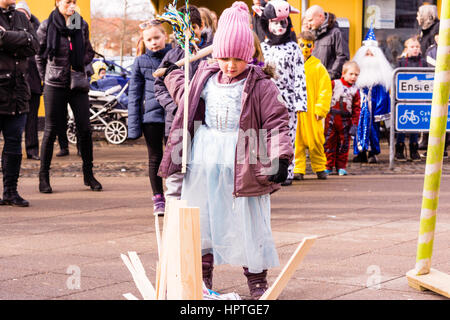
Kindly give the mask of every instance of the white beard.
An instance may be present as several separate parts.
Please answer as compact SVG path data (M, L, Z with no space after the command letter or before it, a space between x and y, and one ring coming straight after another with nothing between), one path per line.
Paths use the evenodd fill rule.
M360 68L360 74L356 82L357 87L362 88L367 87L371 87L379 84L384 86L388 91L391 87L392 83L393 69L390 64L385 57L383 53L380 48L372 46L363 46L358 50L353 59L356 63L357 62ZM374 56L365 56L368 49L372 52Z

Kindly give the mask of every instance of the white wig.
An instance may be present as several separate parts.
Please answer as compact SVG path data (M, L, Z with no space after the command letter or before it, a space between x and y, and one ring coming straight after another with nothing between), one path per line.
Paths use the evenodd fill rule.
M380 84L388 90L391 88L392 83L393 69L380 48L376 46L362 46L356 53L353 59L359 66L360 70L360 74L355 85L360 88L369 87ZM365 55L369 49L374 57Z

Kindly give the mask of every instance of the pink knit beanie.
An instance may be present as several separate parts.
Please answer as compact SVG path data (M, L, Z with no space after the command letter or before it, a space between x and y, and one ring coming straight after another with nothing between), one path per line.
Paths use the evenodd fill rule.
M218 22L218 27L213 40L213 58L237 58L246 61L251 61L254 53L254 39L249 22L249 10L247 4L241 1L237 1L233 3L232 7L223 11Z

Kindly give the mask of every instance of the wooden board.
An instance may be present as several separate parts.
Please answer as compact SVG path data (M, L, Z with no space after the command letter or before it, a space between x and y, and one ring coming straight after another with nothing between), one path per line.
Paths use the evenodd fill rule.
M176 249L179 237L179 228L178 223L179 209L182 207L187 207L187 201L183 200L169 199L166 205L166 211L164 217L164 222L161 243L161 254L159 264L160 267L158 280L156 284L157 290L157 300L165 300L167 297L168 274L174 274L178 272L175 268L180 264L176 263L174 264L171 262L179 260L179 250Z
M283 290L303 259L310 248L317 238L316 235L312 237L305 237L299 245L294 253L276 280L273 284L263 295L259 300L276 300Z
M416 275L415 270L411 270L406 273L407 278L409 286L415 289L422 291L429 290L435 292L448 298L450 298L450 275L444 273L437 270L431 268L429 273L424 275Z
M203 290L201 248L200 221L200 208L180 208L180 215L180 289L181 289L180 296L181 300L203 300Z

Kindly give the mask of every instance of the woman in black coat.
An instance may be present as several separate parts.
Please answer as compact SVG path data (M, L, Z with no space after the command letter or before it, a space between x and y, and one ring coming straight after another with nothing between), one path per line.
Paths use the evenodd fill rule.
M71 89L71 82L74 72L85 73L85 66L92 61L94 54L89 38L89 29L88 25L79 14L75 12L76 0L55 0L56 7L52 12L47 20L43 21L39 28L37 33L40 43L40 51L36 58L40 75L44 82L45 126L41 149L41 163L39 175L39 191L43 193L51 193L52 189L49 180L49 172L53 151L54 142L57 134L67 122L65 109L69 103L74 115L83 167L84 184L94 191L103 190L101 185L93 176L93 147L90 120L88 90Z

